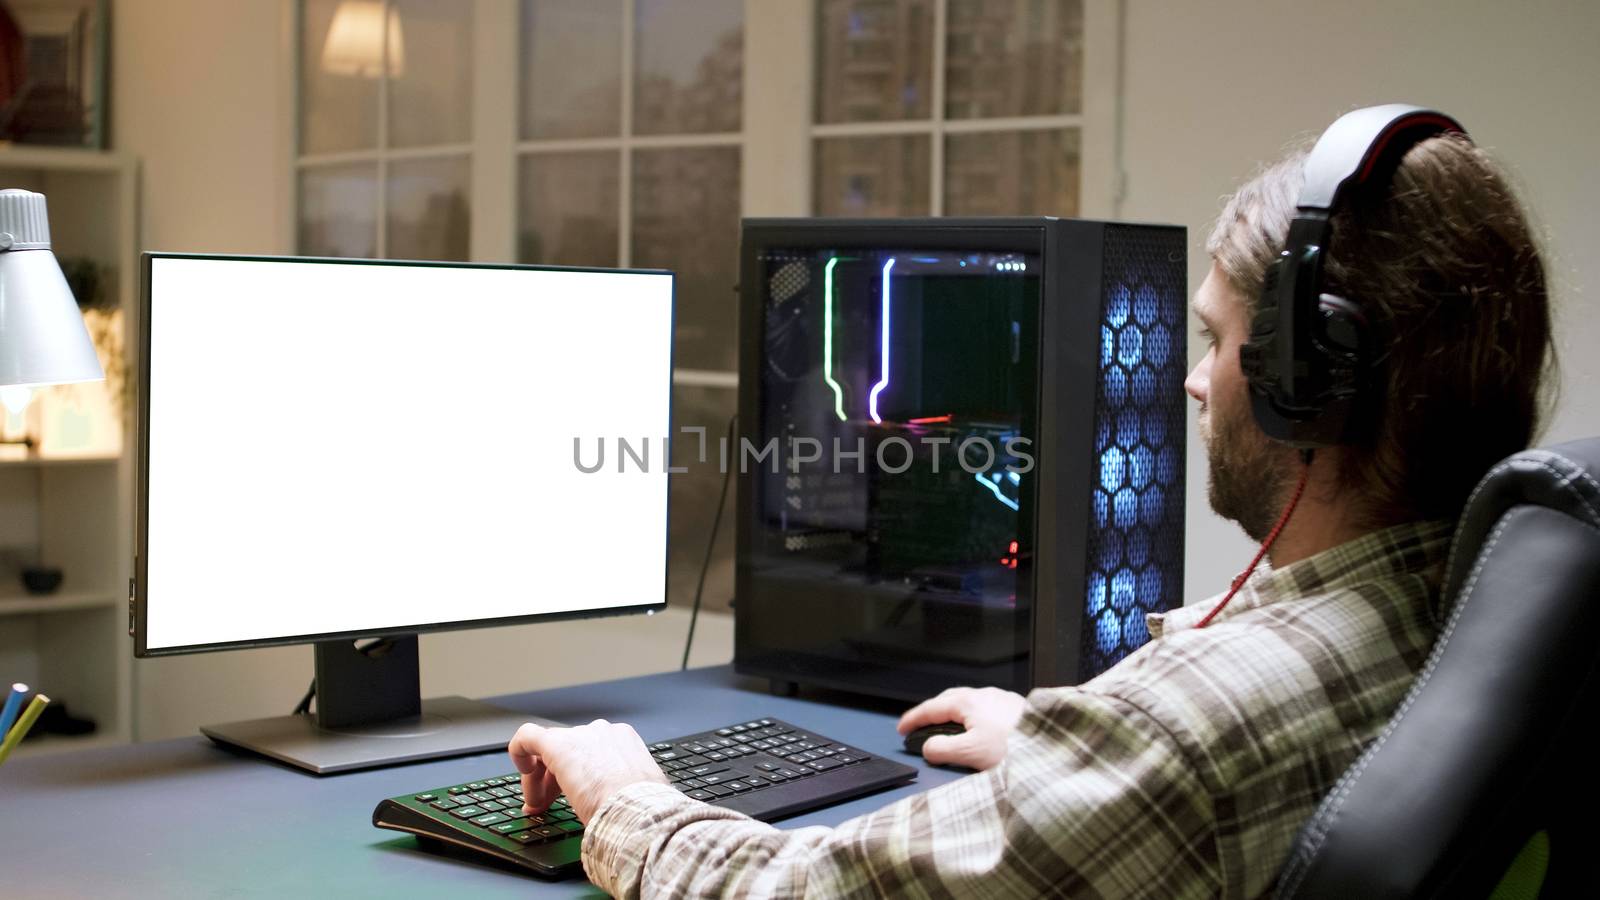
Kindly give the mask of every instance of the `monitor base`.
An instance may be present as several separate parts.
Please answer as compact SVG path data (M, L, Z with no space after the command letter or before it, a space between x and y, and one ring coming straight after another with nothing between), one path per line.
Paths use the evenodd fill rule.
M555 727L558 723L456 696L422 700L420 715L367 724L333 727L321 726L313 715L292 715L202 726L201 732L216 742L250 751L320 775L352 771L504 749L519 726L526 722Z

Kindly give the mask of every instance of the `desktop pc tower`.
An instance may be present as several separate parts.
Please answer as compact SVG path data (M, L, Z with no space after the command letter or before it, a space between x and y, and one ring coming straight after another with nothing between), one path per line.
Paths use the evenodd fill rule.
M1186 237L1181 227L1045 218L885 220L753 219L744 222L741 255L739 445L727 462L738 470L735 668L785 687L806 684L911 700L957 685L994 685L1013 690L1083 682L1109 667L1148 640L1144 615L1181 604L1184 512Z

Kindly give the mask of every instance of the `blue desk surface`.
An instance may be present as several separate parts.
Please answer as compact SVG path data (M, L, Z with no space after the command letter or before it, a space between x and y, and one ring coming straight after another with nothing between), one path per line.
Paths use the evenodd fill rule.
M552 882L421 851L411 836L372 828L370 812L384 798L510 771L503 752L322 778L227 750L199 737L14 760L0 770L0 893L8 897L99 896L335 896L436 897L444 893L473 897L580 896L598 893L583 878ZM768 693L765 680L742 678L723 666L494 698L500 706L573 724L600 717L634 724L646 741L675 737L763 716L778 717L844 742L918 766L918 780L911 785L784 821L783 827L836 824L905 796L960 777L960 773L929 767L903 751L894 729L896 706L826 695L783 698Z

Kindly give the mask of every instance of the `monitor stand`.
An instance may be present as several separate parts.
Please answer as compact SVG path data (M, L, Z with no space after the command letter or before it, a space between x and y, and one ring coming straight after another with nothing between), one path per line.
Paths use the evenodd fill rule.
M318 642L315 646L316 714L273 717L201 727L202 733L220 743L257 753L318 774L329 774L504 749L518 727L526 721L549 726L560 724L456 696L421 699L417 636L398 637L371 654L358 650L353 641Z

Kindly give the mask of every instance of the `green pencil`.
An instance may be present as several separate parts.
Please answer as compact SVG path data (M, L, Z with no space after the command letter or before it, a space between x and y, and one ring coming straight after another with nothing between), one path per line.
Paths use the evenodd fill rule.
M16 745L20 743L23 738L31 728L46 705L50 702L48 697L42 694L36 694L28 706L0 744L0 764L4 763Z

